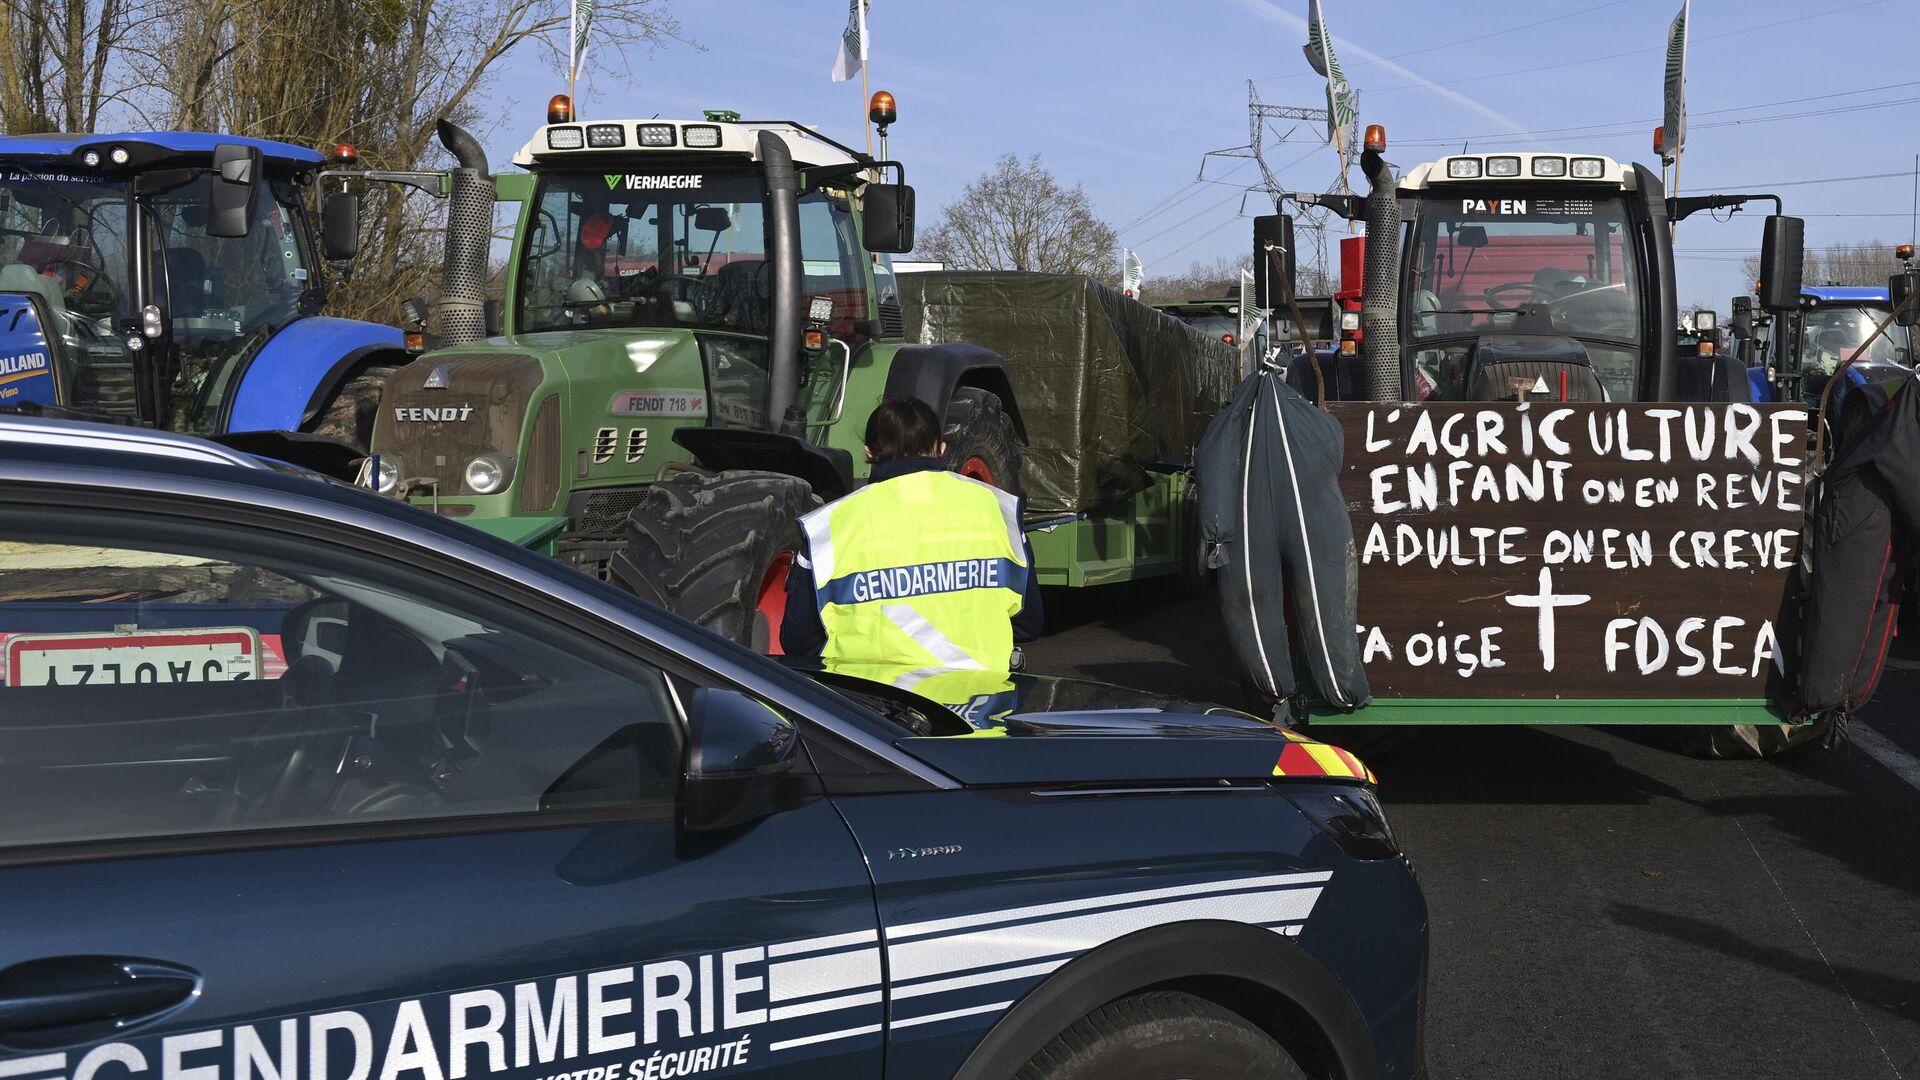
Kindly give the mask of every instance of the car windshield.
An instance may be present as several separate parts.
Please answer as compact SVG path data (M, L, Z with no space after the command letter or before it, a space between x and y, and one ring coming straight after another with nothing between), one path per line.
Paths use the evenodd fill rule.
M1412 342L1470 338L1483 334L1564 336L1580 339L1610 398L1630 399L1635 381L1642 296L1628 219L1622 198L1568 197L1543 198L1516 192L1428 193L1415 202L1411 215L1405 319ZM1448 389L1464 380L1448 374L1465 363L1467 347L1416 350L1416 365L1442 398L1458 396Z
M594 327L683 327L765 334L770 306L764 227L763 183L755 174L549 174L542 177L518 271L517 327L521 332Z
M1831 374L1869 338L1886 315L1886 309L1861 306L1835 306L1807 310L1803 313L1799 341L1802 369ZM1891 328L1867 346L1857 362L1906 363L1894 335L1900 328Z

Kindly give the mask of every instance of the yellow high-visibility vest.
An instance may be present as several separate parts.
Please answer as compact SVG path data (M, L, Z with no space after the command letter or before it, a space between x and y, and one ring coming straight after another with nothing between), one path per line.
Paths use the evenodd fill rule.
M822 660L968 669L1006 669L1013 650L1011 617L1020 610L1029 572L1016 497L986 484L950 472L927 470L872 484L803 517L822 624L827 634Z

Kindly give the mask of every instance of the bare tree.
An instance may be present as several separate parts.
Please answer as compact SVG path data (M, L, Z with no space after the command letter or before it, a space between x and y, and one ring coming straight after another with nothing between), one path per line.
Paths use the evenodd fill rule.
M0 20L0 125L7 134L59 131L86 132L94 130L105 107L122 97L120 54L150 8L143 0L5 0Z
M949 269L1031 271L1083 275L1110 282L1119 281L1119 251L1116 231L1096 217L1082 185L1068 189L1042 165L1038 154L1023 161L1009 153L964 189L958 199L942 208L940 221L922 236L915 255L945 263Z
M1241 272L1251 266L1249 259L1220 256L1210 263L1195 261L1182 273L1155 277L1150 271L1142 290L1146 299L1154 303L1237 297ZM1296 286L1299 297L1328 296L1333 288L1329 279L1311 266L1304 263L1298 267Z

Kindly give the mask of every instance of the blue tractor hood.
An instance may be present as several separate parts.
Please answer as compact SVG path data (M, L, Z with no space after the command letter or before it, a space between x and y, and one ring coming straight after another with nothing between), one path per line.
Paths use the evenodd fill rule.
M899 737L896 747L969 786L1089 784L1204 784L1282 778L1372 780L1364 765L1354 755L1237 710L1094 682L1022 673L928 669L889 669L869 666L855 675L852 668L810 675L884 713L897 716L899 706L936 713L931 725L910 720L908 727L926 731Z

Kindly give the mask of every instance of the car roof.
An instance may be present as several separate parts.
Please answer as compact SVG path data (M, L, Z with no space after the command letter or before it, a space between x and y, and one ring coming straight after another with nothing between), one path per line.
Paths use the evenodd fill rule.
M316 150L280 141L225 134L186 131L182 132L64 133L40 133L0 138L0 156L70 156L84 146L120 143L143 143L181 154L211 154L218 145L239 144L258 148L268 158L296 164L316 167L323 163L324 157Z
M269 467L261 460L202 439L138 427L13 414L0 414L0 453L9 448L54 447L83 454L107 454L127 456L129 465L192 462L263 471Z

